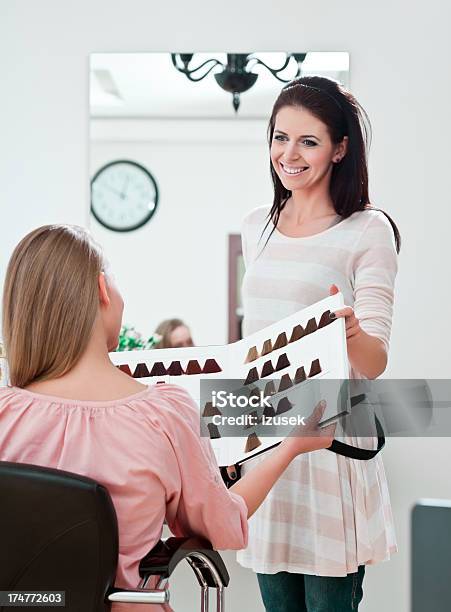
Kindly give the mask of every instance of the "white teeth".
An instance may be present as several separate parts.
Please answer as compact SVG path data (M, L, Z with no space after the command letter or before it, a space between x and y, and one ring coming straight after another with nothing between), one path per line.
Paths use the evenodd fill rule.
M284 171L285 172L289 174L294 175L298 174L308 169L307 167L297 168L291 168L282 164L281 165Z

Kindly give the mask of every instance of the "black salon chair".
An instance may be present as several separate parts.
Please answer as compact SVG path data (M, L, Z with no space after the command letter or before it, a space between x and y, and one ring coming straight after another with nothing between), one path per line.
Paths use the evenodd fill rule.
M164 542L160 541L140 563L141 584L139 588L123 590L114 587L118 555L118 535L116 515L108 490L91 479L64 471L16 463L0 462L0 591L16 592L65 591L65 612L109 612L112 602L143 603L143 611L153 609L153 604L169 603L168 579L180 561L186 559L191 566L201 587L201 611L208 611L209 587L216 589L217 611L224 611L224 588L229 584L229 576L219 553L213 550L209 542L199 538L170 538ZM156 589L145 588L152 576L157 576ZM0 602L0 612L6 612L12 608L6 606ZM21 610L35 611L36 607L25 606ZM38 608L54 612L55 606Z

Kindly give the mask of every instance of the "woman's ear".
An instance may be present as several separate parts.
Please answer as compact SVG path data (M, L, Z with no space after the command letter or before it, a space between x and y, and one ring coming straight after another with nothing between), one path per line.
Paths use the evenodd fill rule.
M342 141L337 145L335 153L334 160L336 163L342 160L345 155L346 155L348 148L348 144L349 140L348 136L344 136Z
M103 272L102 271L99 275L98 281L99 291L99 300L100 304L106 307L110 305L110 299L108 293L106 281L105 276Z

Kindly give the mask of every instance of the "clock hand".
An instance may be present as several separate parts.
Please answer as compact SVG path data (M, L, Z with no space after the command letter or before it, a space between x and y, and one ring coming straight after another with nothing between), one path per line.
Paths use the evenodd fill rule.
M124 185L122 191L120 195L121 199L125 199L125 196L127 191L129 180L129 175L126 175Z
M122 193L118 190L110 186L109 184L105 183L104 186L105 187L109 190L117 195L122 198Z

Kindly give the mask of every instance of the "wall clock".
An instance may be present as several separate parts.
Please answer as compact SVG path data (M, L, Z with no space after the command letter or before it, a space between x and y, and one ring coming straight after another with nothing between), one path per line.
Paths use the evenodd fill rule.
M150 172L143 166L135 162L127 160L118 160L109 163L100 168L93 177L91 183L91 211L97 221L110 230L121 232L131 231L141 227L151 219L157 208L159 196L157 184Z

